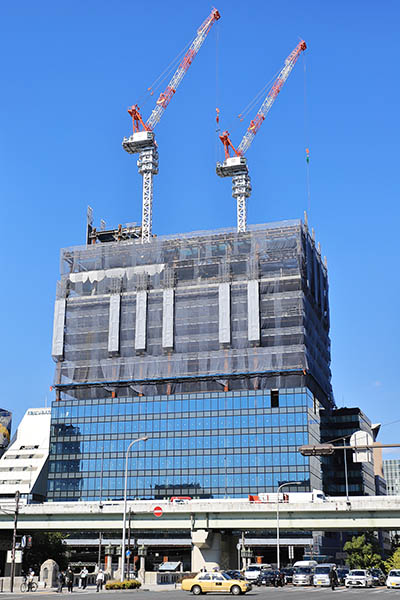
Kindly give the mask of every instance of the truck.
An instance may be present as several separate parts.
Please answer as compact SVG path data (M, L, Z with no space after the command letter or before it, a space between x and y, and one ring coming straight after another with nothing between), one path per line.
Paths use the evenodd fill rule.
M279 501L291 503L324 502L327 500L325 495L322 490L313 489L312 492L291 492L279 493ZM250 502L257 503L278 503L278 493L260 493L257 495L253 495L249 494L248 498Z

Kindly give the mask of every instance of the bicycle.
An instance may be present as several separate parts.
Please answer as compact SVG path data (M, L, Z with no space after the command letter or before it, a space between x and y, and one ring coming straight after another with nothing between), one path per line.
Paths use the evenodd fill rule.
M21 583L20 590L22 593L30 591L34 592L37 590L38 586L36 582L31 582L29 583L25 581Z

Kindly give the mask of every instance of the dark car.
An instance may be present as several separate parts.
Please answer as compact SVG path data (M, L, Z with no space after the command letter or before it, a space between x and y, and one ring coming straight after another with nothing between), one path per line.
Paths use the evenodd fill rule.
M385 585L386 581L386 577L383 572L380 568L374 568L370 570L373 580L373 584L376 586L381 586Z
M347 576L349 572L349 568L345 567L338 567L337 570L338 583L341 585L343 585L345 584L345 580L346 574Z
M284 577L285 584L290 583L292 583L294 569L290 567L286 567L286 568L281 569L281 573L283 573Z
M270 585L275 587L282 586L285 584L284 575L280 570L274 569L276 570L265 570L261 572L259 576L255 582L256 585L260 587L262 585Z
M223 572L225 573L231 577L232 579L245 580L244 576L243 576L239 570L228 570Z

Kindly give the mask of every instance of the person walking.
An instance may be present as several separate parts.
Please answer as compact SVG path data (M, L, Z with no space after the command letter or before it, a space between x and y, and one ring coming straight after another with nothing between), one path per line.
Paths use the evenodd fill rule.
M332 591L334 591L336 586L338 586L338 579L336 567L335 565L331 570L330 573L330 579L331 587Z
M86 589L87 583L87 579L88 571L86 567L83 567L83 568L80 573L81 589Z
M60 571L57 578L58 584L57 592L61 594L63 590L63 586L65 585L65 576L64 571Z
M67 586L68 592L73 592L74 574L70 566L69 566L66 573L66 577L65 579Z
M101 589L102 591L104 580L104 573L101 568L100 570L99 568L96 579L96 592L99 592Z

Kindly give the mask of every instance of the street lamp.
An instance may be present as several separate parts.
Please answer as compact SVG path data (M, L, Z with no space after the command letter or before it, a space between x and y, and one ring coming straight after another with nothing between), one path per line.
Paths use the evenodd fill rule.
M304 483L299 481L294 481L292 482L288 482L282 483L279 487L278 485L277 494L277 524L276 528L277 534L277 569L280 569L280 543L279 532L280 534L279 527L279 493L281 489L285 486L294 485L301 485Z
M126 517L127 495L127 486L128 466L128 462L129 452L133 445L141 441L146 442L149 438L148 436L144 436L130 442L126 451L125 462L125 471L124 494L124 503L123 516L122 539L122 545L121 568L121 582L124 581L125 571L125 544L126 522Z

